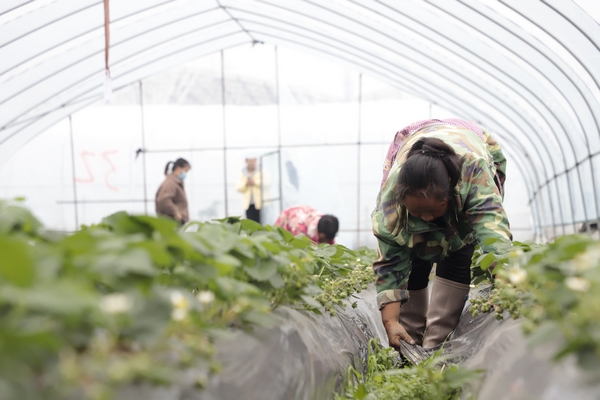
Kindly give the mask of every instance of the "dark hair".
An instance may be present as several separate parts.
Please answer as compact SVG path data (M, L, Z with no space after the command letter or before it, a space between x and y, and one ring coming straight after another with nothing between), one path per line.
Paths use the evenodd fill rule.
M189 165L191 169L191 167L188 161L182 158L178 158L175 162L171 161L170 161L166 164L165 171L165 175L169 174L168 173L170 164L174 164L171 171L178 167L184 168Z
M397 202L401 204L406 195L412 195L428 197L432 196L438 200L449 199L449 205L454 206L453 190L460 180L463 158L457 155L453 148L440 139L434 138L422 138L415 143L407 154L407 158L401 169L398 177Z
M333 240L339 228L339 223L338 218L332 215L327 214L322 216L319 221L317 227L317 231L324 234L329 241Z

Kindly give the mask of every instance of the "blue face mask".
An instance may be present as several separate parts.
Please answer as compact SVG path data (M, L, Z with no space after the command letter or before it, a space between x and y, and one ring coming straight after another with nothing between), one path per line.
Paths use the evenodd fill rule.
M183 181L186 178L187 174L186 172L183 172L177 176L179 179Z

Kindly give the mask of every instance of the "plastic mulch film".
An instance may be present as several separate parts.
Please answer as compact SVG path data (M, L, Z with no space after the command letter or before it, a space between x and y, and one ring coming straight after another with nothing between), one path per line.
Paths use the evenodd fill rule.
M378 338L382 343L387 344L387 338L377 306L375 289L372 287L356 295L357 308L348 306L338 309L335 317L326 313L319 315L282 307L275 312L280 323L271 328L256 328L251 332L236 331L216 343L217 352L216 359L221 365L221 371L212 375L203 389L198 387L198 383L207 377L207 367L192 369L178 378L177 384L167 387L144 385L129 386L119 392L117 399L171 400L286 399L328 399L345 384L348 367L352 365L359 370L363 368L368 352L368 343L371 338Z
M557 353L560 342L548 342L535 346L529 345L521 330L520 321L511 319L508 315L504 321L496 321L494 314L481 314L473 319L469 310L468 302L457 328L444 347L453 360L470 369L480 369L485 371L483 379L463 389L463 398L468 399L473 393L478 400L504 399L527 400L536 399L559 400L570 399L585 400L600 399L600 380L598 376L580 368L573 357L566 357L558 361L553 361L553 355ZM470 296L486 296L486 290L473 289Z

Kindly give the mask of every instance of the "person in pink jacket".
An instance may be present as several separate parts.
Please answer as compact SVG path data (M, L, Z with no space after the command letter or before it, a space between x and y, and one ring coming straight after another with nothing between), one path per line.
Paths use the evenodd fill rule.
M303 234L311 239L316 243L325 243L334 244L334 240L339 228L339 222L336 216L330 215L324 215L316 210L308 206L296 206L284 210L279 216L274 226L278 226L290 232L294 235Z

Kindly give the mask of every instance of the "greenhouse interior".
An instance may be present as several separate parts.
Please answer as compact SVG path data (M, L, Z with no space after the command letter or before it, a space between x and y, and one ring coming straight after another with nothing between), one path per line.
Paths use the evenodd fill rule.
M593 0L4 0L0 1L0 371L0 399L166 399L600 399L600 38L600 2Z

